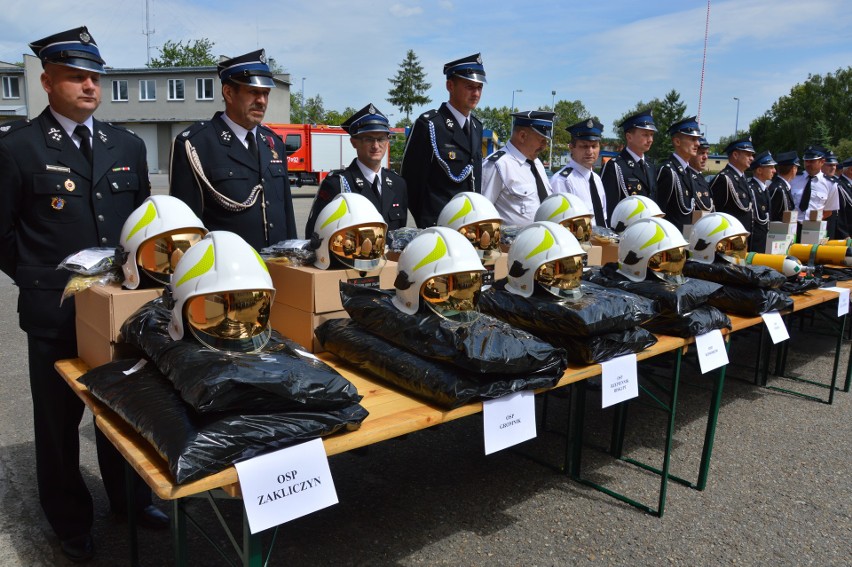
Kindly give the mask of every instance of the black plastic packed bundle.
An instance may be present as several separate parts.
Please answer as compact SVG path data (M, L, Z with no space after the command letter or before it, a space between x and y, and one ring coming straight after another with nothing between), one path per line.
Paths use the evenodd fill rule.
M695 261L687 261L684 266L683 275L692 278L710 281L724 285L732 285L770 289L779 289L788 279L781 273L774 269L767 266L755 265L737 265L726 262L718 262L707 264Z
M123 372L137 364L137 359L128 359L109 363L91 370L79 378L92 394L125 420L150 443L166 459L174 480L178 485L219 472L232 464L267 452L343 430L356 430L369 413L357 403L326 411L298 411L261 414L217 413L199 414L186 404L170 381L150 361L144 368L128 375Z
M425 358L449 363L469 373L496 374L527 374L558 369L560 374L567 366L566 352L489 315L481 315L474 321L467 323L452 322L434 314L404 314L392 304L392 292L357 286L340 282L342 305L352 319L364 329L401 348Z
M516 374L485 374L465 371L454 365L424 358L371 333L351 319L337 319L324 322L314 332L325 349L358 368L415 395L444 408L452 409L475 400L498 398L518 391L552 387L559 381L567 365L564 361L533 373L527 372Z
M169 335L167 330L170 314L160 297L143 306L126 321L120 332L124 341L139 348L176 387L185 401L199 412L234 411L254 412L302 410L325 410L345 407L362 399L355 387L335 370L312 355L303 351L302 347L273 331L271 340L260 353L250 354L213 351L191 338L175 341Z
M604 362L617 357L640 352L657 343L657 337L651 332L641 327L634 327L630 329L616 331L588 337L575 337L564 334L539 333L538 336L554 345L565 349L571 362L579 364L588 364Z
M538 336L547 333L577 337L587 337L632 329L651 319L657 314L654 300L614 288L608 288L589 282L581 283L582 295L579 299L570 301L561 300L545 292L536 292L529 299L505 290L506 280L500 280L481 294L479 305L481 311Z
M731 328L731 322L727 315L715 307L708 305L699 307L688 313L680 315L662 315L643 325L644 328L656 334L660 334L686 338L704 334L716 329Z
M784 292L779 289L754 288L742 286L725 285L708 299L708 304L718 308L724 312L742 316L755 317L771 311L792 308L793 300Z
M633 282L617 272L617 263L609 263L599 269L593 268L584 273L583 278L588 281L607 287L621 289L656 301L658 310L661 316L683 315L706 303L711 295L719 289L721 285L713 282L690 278L680 285L670 284L655 278L639 282Z

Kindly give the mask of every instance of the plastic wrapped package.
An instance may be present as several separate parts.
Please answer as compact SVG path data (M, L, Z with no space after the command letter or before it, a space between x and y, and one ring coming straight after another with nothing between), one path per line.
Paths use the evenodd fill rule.
M286 339L274 331L268 343L259 353L249 354L212 351L191 338L175 341L169 335L167 329L171 312L165 307L162 297L145 304L122 325L121 335L124 341L140 349L175 386L185 401L199 412L236 411L260 412L264 411L323 410L345 407L362 399L353 385L328 365L306 352L296 343Z
M397 229L388 231L386 239L389 251L399 253L406 247L408 243L420 233L421 229L410 227L404 227Z
M726 262L717 262L710 264L693 261L687 261L684 266L683 275L692 278L710 281L724 285L733 285L753 287L765 289L779 289L787 279L784 275L771 267L759 265L737 265Z
M536 335L554 345L565 349L571 362L579 364L585 364L600 363L621 356L640 352L656 343L657 339L653 333L641 327L627 329L585 337L576 337L565 334L561 334L542 332Z
M260 254L266 260L270 260L277 263L296 266L304 266L311 265L316 258L315 250L310 247L310 240L298 239L290 239L281 241L268 247L261 249Z
M393 292L358 286L340 282L342 305L351 318L365 330L424 358L450 363L466 372L486 374L529 374L558 368L560 375L567 365L566 353L528 333L487 315L480 315L475 321L464 323L453 322L432 313L408 315L396 308L391 301Z
M84 249L68 256L58 265L56 269L64 269L72 272L60 298L60 306L67 298L93 286L105 286L111 283L122 283L124 278L121 268L121 263L116 259L117 252L115 248L108 248L98 247Z
M784 292L779 289L756 288L743 286L725 285L708 299L708 304L717 308L724 312L742 316L755 317L770 311L792 308L793 300Z
M552 387L558 382L567 366L563 358L562 363L536 372L525 372L517 374L485 374L465 371L454 365L424 358L371 333L351 319L333 319L325 322L314 331L325 350L366 372L443 408L451 409L476 400L498 398L518 391Z
M719 289L721 285L713 282L690 278L680 285L670 284L657 279L649 279L639 282L631 281L617 272L618 263L610 263L598 268L592 268L584 273L583 278L588 281L607 287L621 289L656 301L658 310L661 316L684 315L705 304L711 295Z
M564 334L575 337L586 337L631 329L651 319L657 314L654 300L615 288L607 288L587 281L581 284L582 296L576 300L563 300L544 292L536 291L529 299L505 290L506 280L501 280L482 293L479 303L480 310L519 328L540 336L544 333Z
M303 411L264 413L232 413L198 414L184 402L169 380L150 362L140 370L129 374L124 374L137 363L137 358L112 362L89 371L79 379L93 395L124 419L165 457L175 483L180 484L219 472L234 463L267 452L343 430L356 430L369 413L357 403L326 411Z
M642 326L653 333L686 338L692 337L706 333L716 329L731 328L731 322L727 315L717 308L710 305L696 307L693 311L679 315L672 314L659 316Z

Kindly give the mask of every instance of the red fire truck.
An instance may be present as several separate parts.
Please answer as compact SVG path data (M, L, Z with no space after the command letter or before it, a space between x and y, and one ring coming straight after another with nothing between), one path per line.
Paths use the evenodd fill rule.
M338 126L299 124L264 124L282 137L285 143L290 181L293 186L310 185L318 185L330 171L347 167L357 155L350 142L348 133ZM389 167L390 157L388 152L385 166Z

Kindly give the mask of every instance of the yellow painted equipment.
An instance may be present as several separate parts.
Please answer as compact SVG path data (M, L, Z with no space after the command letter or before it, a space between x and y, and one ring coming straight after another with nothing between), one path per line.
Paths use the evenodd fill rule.
M852 266L852 248L841 246L811 245L807 244L792 244L788 250L788 254L797 258L804 264L827 264L845 266Z

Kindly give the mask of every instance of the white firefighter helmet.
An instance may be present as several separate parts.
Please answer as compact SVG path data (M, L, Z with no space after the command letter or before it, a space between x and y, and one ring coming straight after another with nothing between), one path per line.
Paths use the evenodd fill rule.
M320 212L317 218L313 235L309 235L316 254L314 265L321 269L328 269L332 258L337 258L347 267L363 271L369 271L383 266L387 225L379 212L366 196L356 193L349 192L336 195Z
M396 292L392 303L402 312L411 315L419 310L421 295L427 304L441 314L446 315L450 311L461 311L459 303L465 303L461 308L473 311L478 299L478 293L481 288L481 276L486 271L475 250L467 238L449 227L433 227L422 230L401 252L398 262L398 274L394 284ZM447 282L437 280L449 276L458 276L460 280L457 287L458 297L453 294L452 285L447 289ZM445 309L439 304L443 302L447 304Z
M484 264L493 264L500 255L499 245L502 220L499 213L494 205L487 197L475 192L461 192L452 197L442 209L437 220L437 226L444 226L457 230L471 242Z
M709 264L714 262L717 251L724 256L732 256L744 259L748 253L747 246L747 240L749 233L737 218L727 213L715 212L701 217L693 226L689 241L690 255L691 259L703 263Z
M610 217L610 226L616 233L621 233L631 224L639 219L653 217L662 217L665 215L654 200L648 197L639 195L632 195L623 199L617 203Z
M129 215L124 224L120 236L120 246L127 253L122 268L124 275L124 288L137 289L140 283L139 267L153 279L164 285L169 284L169 278L181 256L191 246L201 240L207 232L202 222L184 202L177 198L167 195L155 195L149 197Z
M508 264L509 268L506 289L512 293L529 298L534 292L535 283L539 283L543 288L559 297L574 297L579 286L583 265L582 256L586 253L574 236L567 228L554 222L542 221L532 223L519 232L508 252Z
M682 270L686 257L687 241L672 223L661 218L652 217L635 221L621 235L618 251L619 261L617 271L632 281L637 282L646 280L646 270L649 268L663 280L675 283L682 283Z
M557 193L549 196L541 203L536 211L534 221L548 221L560 224L565 227L582 243L589 242L591 235L591 229L593 214L579 197L573 194L563 193Z
M255 249L238 235L227 231L212 231L200 242L188 250L179 261L172 278L169 290L173 302L169 331L171 337L177 341L185 336L187 326L195 337L204 344L216 349L244 352L252 352L263 348L272 332L268 322L275 291L267 266Z

